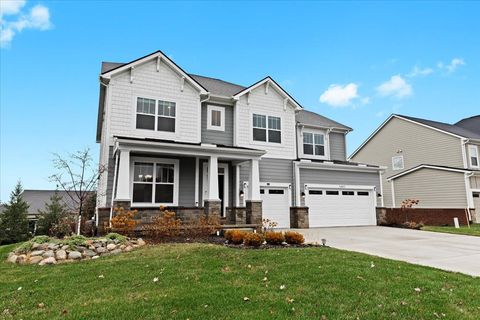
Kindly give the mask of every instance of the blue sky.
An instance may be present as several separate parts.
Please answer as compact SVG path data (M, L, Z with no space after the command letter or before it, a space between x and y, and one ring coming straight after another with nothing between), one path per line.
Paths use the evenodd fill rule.
M392 112L449 122L480 113L480 3L466 2L365 2L361 3L299 2L190 2L176 3L158 2L32 1L9 3L2 0L0 66L0 199L5 202L15 182L20 178L26 188L54 188L47 177L54 172L51 161L55 152L66 154L89 146L97 159L98 149L95 138L98 97L98 76L101 61L130 61L160 48L188 72L215 77L248 86L267 75L272 76L306 108L353 127L354 131L348 135L349 154Z

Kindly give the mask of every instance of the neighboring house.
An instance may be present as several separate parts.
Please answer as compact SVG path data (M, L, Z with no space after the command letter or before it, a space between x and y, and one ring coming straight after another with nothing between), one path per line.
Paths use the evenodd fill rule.
M290 216L300 216L309 210L310 226L350 225L371 225L376 223L375 208L380 187L380 167L346 162L346 134L353 129L315 113L303 110L302 106L269 76L247 87L216 79L187 73L161 52L161 50L127 63L102 63L97 133L97 140L100 144L100 162L109 169L100 178L97 197L99 212L112 212L112 208L119 206L138 209L143 221L148 221L150 214L158 214L159 205L167 206L183 219L193 218L203 212L220 215L226 224L260 224L265 217L276 222L280 228L298 225ZM100 214L98 224L104 223L108 216Z
M387 167L382 180L385 207L400 207L403 200L408 199L416 199L420 200L418 208L463 208L468 209L471 219L475 219L475 208L478 222L480 213L480 165L479 161L480 143L480 115L464 119L454 124L450 124L394 114L387 119L350 157L353 161L364 161Z

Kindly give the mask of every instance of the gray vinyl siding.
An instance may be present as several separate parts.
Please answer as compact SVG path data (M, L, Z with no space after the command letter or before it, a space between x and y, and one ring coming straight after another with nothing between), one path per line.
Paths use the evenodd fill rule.
M334 160L338 160L345 161L346 159L346 153L345 134L341 133L334 132L330 132L329 135L330 159Z
M293 183L293 161L284 159L262 158L259 163L260 182L285 183ZM249 172L250 164L242 164L240 171L240 181L249 181Z
M179 171L179 206L191 207L195 206L195 158L180 158Z
M305 184L321 184L344 185L352 185L375 186L377 193L380 193L380 180L378 172L358 172L348 171L332 170L310 169L300 168L300 190L303 191ZM380 205L380 198L377 198L378 205Z
M480 176L473 176L471 177L470 178L470 188L473 189L479 189L480 191Z
M382 176L385 207L392 207L392 198L390 185L385 179L401 172L402 170L392 171L392 156L404 155L404 170L409 169L421 164L429 164L456 167L463 167L463 162L461 142L459 138L401 119L396 118L392 118L377 134L352 157L352 161L383 166L387 167ZM427 183L430 177L426 177ZM434 185L430 181L429 186Z
M465 187L465 181L463 173L440 170L423 168L405 175L394 180L394 185L395 203L396 207L400 207L402 201L406 199L414 199L419 200L419 204L414 207L423 208L467 208L467 201ZM388 187L391 188L390 184Z
M202 104L201 123L201 139L202 143L207 143L223 145L232 146L233 143L233 106L217 105L224 108L225 120L225 131L207 130L207 103ZM215 105L210 103L208 105Z
M115 159L113 156L113 146L109 147L108 155L107 170L106 169L107 179L107 187L105 193L106 191L105 197L106 195L106 207L110 207L112 199L112 195L115 171Z

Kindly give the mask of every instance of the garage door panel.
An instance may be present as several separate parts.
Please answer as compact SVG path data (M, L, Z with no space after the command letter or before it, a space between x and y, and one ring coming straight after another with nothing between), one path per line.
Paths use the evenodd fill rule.
M281 188L271 187L269 188L261 188L262 210L262 214L264 219L268 219L277 223L277 228L290 228L290 216L289 189L287 188Z
M373 190L348 190L327 188L321 189L310 189L308 193L309 221L311 227L343 226L376 225L375 216L374 194Z

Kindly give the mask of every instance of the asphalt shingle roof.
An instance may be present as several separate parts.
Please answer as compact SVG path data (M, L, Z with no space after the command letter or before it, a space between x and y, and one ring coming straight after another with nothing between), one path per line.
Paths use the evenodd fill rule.
M38 210L44 210L46 203L50 202L50 198L56 191L54 190L24 190L22 194L22 198L29 204L28 214L38 214ZM63 203L67 209L73 210L75 208L75 204L71 198L70 198L65 191L57 191L58 193L62 198Z
M456 125L455 126L461 127L465 129L473 132L479 135L480 135L480 115L476 115L468 118L463 119L454 124Z
M337 128L346 130L350 131L354 129L340 123L318 114L311 111L302 110L297 113L296 118L296 122L307 125L332 128Z
M477 133L468 129L464 126L455 124L451 124L413 117L401 115L397 115L397 116L427 125L428 126L454 134L467 138L473 139L480 140L480 133ZM473 121L471 122L479 124L480 118L477 122Z

